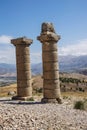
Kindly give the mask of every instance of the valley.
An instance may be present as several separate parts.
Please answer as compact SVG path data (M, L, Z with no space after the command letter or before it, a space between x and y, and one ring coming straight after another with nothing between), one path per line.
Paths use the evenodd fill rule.
M85 95L86 92L87 94L87 76L81 74L73 73L60 73L60 88L62 93L71 93L71 92L75 93L79 93ZM17 90L16 77L5 77L0 80L4 80L2 81L4 82L0 81L0 95L2 98L3 94L4 96L8 96L8 93L11 92L15 92L15 96L17 94ZM33 95L42 95L43 91L43 76L41 75L35 75L37 76L32 76L32 80L31 78L32 81ZM10 96L12 96L11 94Z

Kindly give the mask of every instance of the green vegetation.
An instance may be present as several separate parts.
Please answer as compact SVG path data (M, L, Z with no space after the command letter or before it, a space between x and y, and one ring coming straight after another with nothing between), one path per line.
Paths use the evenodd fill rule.
M34 98L32 97L28 99L26 100L28 101L34 101Z
M37 88L35 89L36 93L42 93L43 92L43 88Z
M87 99L82 100L84 101L79 101L75 102L74 107L74 109L87 110Z
M84 92L84 88L83 90L80 86L78 89L80 89L78 90Z
M77 84L83 82L79 79L71 78L61 77L59 78L62 83L76 83Z
M79 78L81 79L75 78L73 78L69 77L71 78L67 77L61 77L59 78L60 80L60 87L62 92L72 91L76 92L77 91L83 92L87 91L87 81L82 78L83 79Z
M76 109L85 110L84 106L84 102L82 101L79 101L75 102L74 108Z
M63 99L68 99L68 96L63 96Z
M33 93L34 97L35 95L40 96L43 94L43 88L33 88Z

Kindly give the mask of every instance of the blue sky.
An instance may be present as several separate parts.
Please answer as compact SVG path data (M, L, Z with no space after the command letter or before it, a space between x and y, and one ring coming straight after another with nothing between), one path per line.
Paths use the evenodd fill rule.
M10 44L10 39L25 36L31 39L33 39L33 43L30 47L31 55L31 62L34 63L41 62L41 44L40 42L36 40L36 37L40 35L41 28L41 24L44 22L52 22L54 25L57 34L61 35L61 39L58 43L59 47L59 55L86 55L87 53L87 0L0 0L0 63L2 62L7 63L11 63L11 64L15 63L15 48L14 46Z

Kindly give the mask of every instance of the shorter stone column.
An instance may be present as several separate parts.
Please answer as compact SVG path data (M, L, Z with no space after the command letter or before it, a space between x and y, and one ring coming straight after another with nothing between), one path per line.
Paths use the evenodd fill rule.
M32 97L32 93L31 80L31 76L30 61L29 46L31 45L32 41L31 39L27 39L26 37L21 37L23 38L12 39L11 42L14 46L15 44L16 50L16 59L17 75L17 96L12 98L15 99L26 100L28 98Z
M42 52L43 68L43 87L44 99L43 97L42 102L56 102L61 103L62 100L61 99L60 89L59 78L59 73L58 58L57 46L57 42L60 38L61 37L56 34L52 23L44 23L43 22L42 27L41 35L36 38L42 43Z

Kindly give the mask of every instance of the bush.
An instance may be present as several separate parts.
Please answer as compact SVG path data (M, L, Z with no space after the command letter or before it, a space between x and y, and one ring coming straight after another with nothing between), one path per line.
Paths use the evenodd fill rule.
M28 99L26 100L28 101L34 101L34 98L32 97Z
M68 99L68 96L63 96L63 99Z
M36 93L42 93L43 92L43 88L37 88L36 91Z
M79 91L83 91L83 89L81 88L79 88Z
M85 110L84 103L83 101L77 101L74 106L74 110L75 109Z

